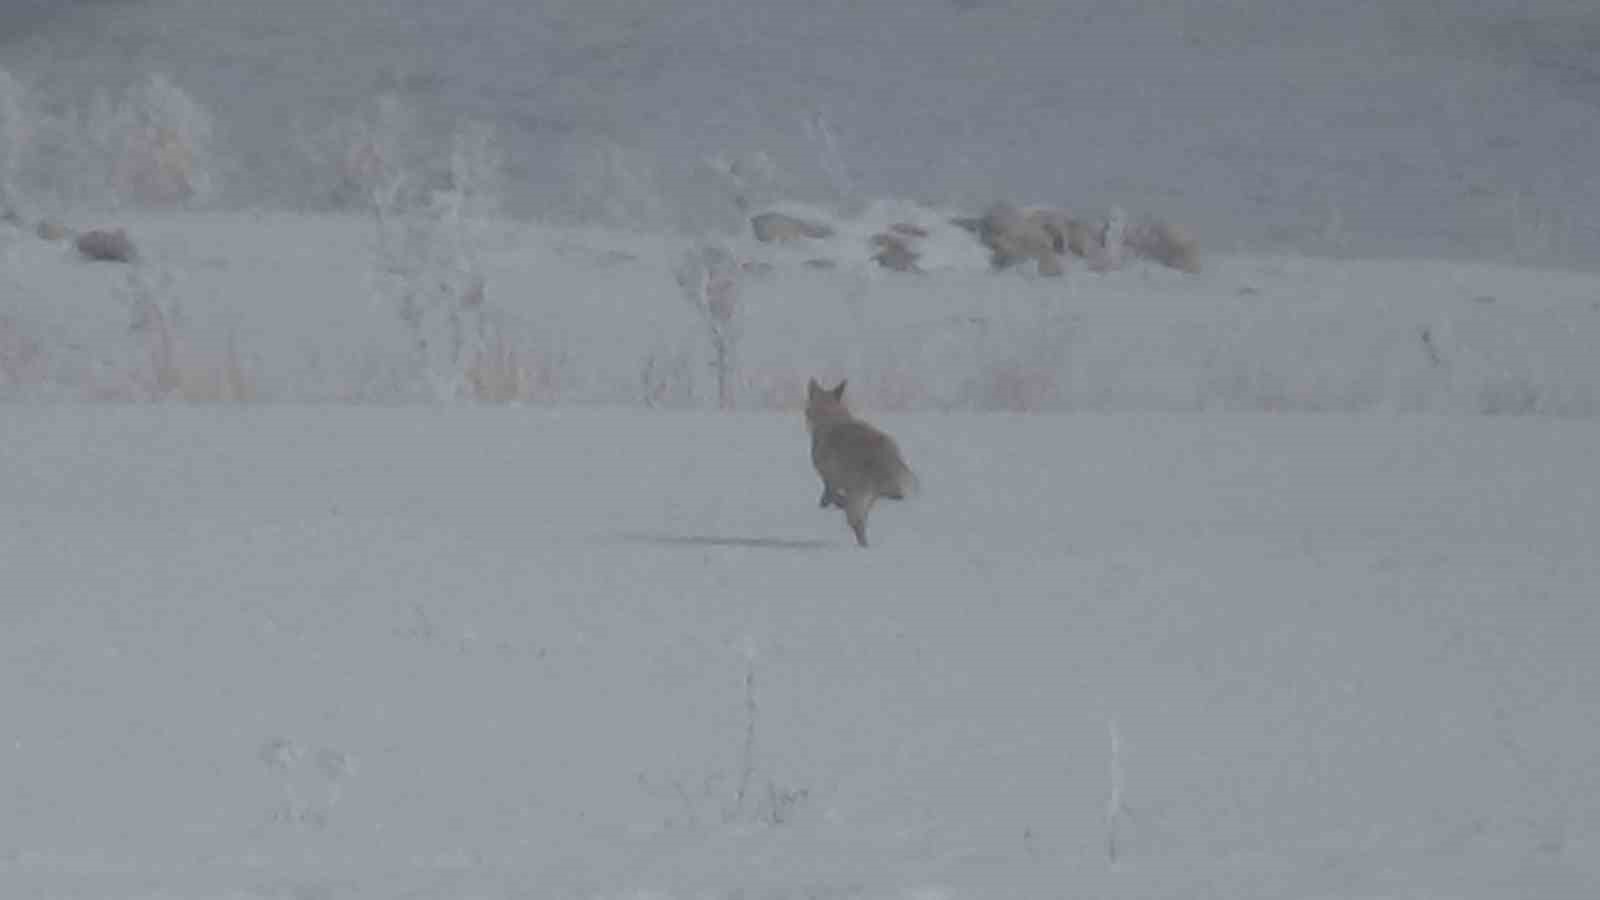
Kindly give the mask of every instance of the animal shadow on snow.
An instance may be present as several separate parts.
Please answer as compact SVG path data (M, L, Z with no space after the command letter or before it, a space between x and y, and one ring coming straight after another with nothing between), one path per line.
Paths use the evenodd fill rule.
M626 532L610 535L612 540L627 543L638 543L663 546L752 548L786 550L817 550L839 547L839 542L817 539L770 538L762 537L743 537L712 535L693 535L647 532Z

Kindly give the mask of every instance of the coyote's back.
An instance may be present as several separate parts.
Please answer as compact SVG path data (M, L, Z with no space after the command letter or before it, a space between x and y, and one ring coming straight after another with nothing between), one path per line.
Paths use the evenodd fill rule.
M836 506L842 508L860 546L867 547L866 524L871 508L879 498L900 500L915 492L917 481L892 437L851 414L842 399L845 384L842 380L834 389L823 389L814 379L809 382L805 417L812 437L812 462L823 482L822 507Z

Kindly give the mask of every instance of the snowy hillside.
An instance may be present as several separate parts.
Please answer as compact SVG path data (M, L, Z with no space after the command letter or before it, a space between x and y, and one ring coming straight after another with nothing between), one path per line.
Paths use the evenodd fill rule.
M808 377L850 377L859 402L874 410L1416 411L1594 417L1600 403L1600 277L1578 273L1426 261L1363 261L1209 254L1194 276L1140 261L1099 275L1076 260L1062 278L1040 278L1023 269L990 272L985 249L935 210L890 204L838 222L835 236L800 246L762 244L750 237L725 240L736 294L737 357L730 371L738 409L793 408ZM0 225L0 395L20 399L335 401L504 400L523 403L703 407L717 403L710 335L677 279L696 241L644 233L490 222L472 247L434 267L390 272L370 218L289 215L77 216L75 228L124 222L142 254L135 265L87 262L71 246ZM472 385L439 382L479 358L467 350L426 370L417 339L446 340L447 320L417 322L402 315L418 285L461 280L461 264L482 278L474 307L450 293L425 315L462 317L493 371ZM927 227L919 273L891 272L869 261L868 235L899 219Z
M886 416L925 485L922 499L879 508L872 551L855 548L837 512L818 511L799 415L592 411L10 407L0 457L1 633L0 893L17 898L864 897L1419 898L1570 900L1600 893L1598 571L1594 425L1416 417Z

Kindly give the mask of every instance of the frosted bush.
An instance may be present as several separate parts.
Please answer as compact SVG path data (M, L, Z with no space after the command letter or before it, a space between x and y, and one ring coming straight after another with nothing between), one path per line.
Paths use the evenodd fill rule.
M744 328L740 308L738 274L740 270L737 259L723 247L706 245L691 250L678 267L675 277L684 298L694 310L705 328L713 353L711 365L717 379L719 408L729 410L734 407L739 343Z
M294 144L310 165L307 175L309 193L315 196L319 205L374 213L379 218L402 205L418 203L427 183L427 170L437 150L414 109L399 95L385 92L363 112L311 132L297 122Z
M695 391L694 369L690 353L680 348L669 347L663 339L648 353L640 364L639 375L640 399L649 408L689 408L694 405Z
M15 82L0 73L0 182L9 182L14 201L17 179L29 185L30 199L59 209L137 206L168 207L203 204L214 198L218 187L210 114L164 75L152 75L129 87L116 102L104 90L96 93L85 108L28 109Z
M778 172L776 165L768 154L759 151L731 159L721 154L704 160L707 168L715 174L731 198L733 206L743 215L773 200L773 186L777 182Z
M423 165L419 157L423 142L415 114L401 99L393 95L380 97L371 119L356 120L337 132L337 183L334 189L334 201L374 209L380 216L398 205L404 192L420 180Z
M440 192L431 192L424 202L388 211L380 221L380 237L377 264L378 288L411 336L412 349L423 376L439 394L452 395L460 391L468 331L486 295L486 283L459 227L455 198Z
M452 142L449 167L451 187L459 194L462 219L473 226L482 226L499 214L504 186L503 179L504 158L497 142L495 128L487 123L472 122L457 131Z
M469 347L465 364L466 393L474 400L483 403L550 402L559 397L561 373L556 362L546 355L527 352L512 340L505 322L490 311L484 311L477 319L478 328L475 334L469 334Z
M499 199L501 159L491 128L473 124L456 133L442 178L429 185L426 162L409 161L413 147L400 143L405 133L399 107L387 103L366 145L374 152L375 169L364 173L378 231L376 270L379 295L391 305L410 335L418 375L434 395L503 401L530 394L535 381L543 392L552 380L548 375L535 378L508 340L499 319L487 309L487 283L479 252Z
M42 354L39 342L25 330L24 324L0 311L0 389L15 387L37 381L41 373Z
M806 134L817 150L820 167L833 191L835 202L844 202L856 194L855 187L843 159L837 138L825 110L817 109L804 122Z
M170 206L201 204L213 198L217 185L214 169L212 120L208 112L166 76L155 73L129 89L120 103L113 107L100 95L91 107L86 124L87 136L103 162L106 186L115 205Z

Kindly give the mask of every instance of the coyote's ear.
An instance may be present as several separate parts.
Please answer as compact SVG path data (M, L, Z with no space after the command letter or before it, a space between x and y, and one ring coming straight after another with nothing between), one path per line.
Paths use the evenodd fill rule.
M807 391L809 399L815 399L824 393L824 391L814 377L809 379Z
M835 388L831 392L833 400L841 400L846 387L847 381L846 379L842 379Z

